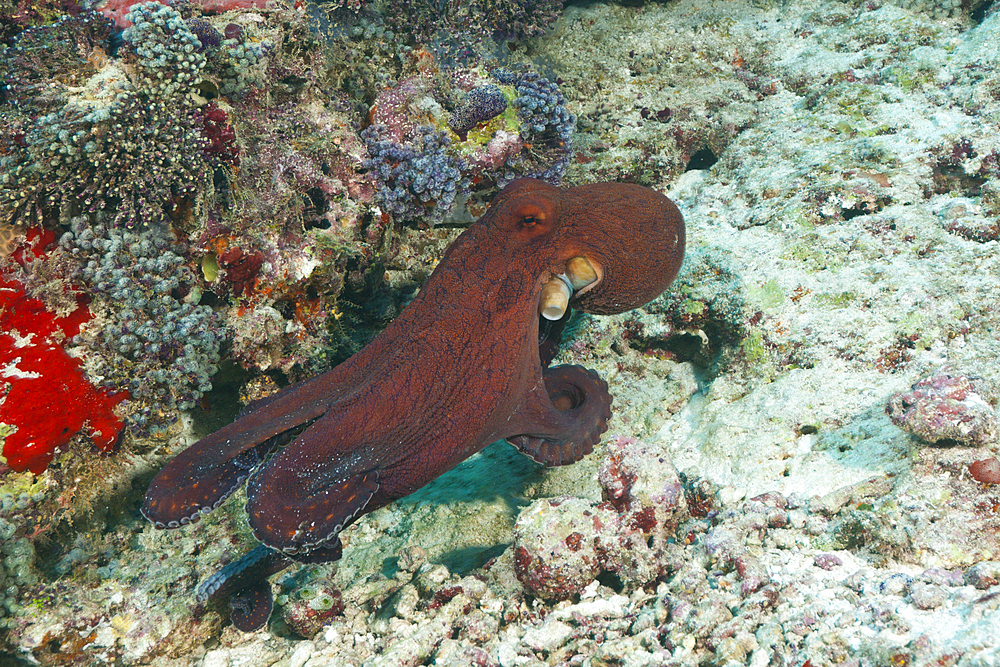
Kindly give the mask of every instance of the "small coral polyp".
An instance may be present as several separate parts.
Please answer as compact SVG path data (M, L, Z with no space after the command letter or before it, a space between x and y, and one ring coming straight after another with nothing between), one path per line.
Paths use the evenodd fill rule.
M59 240L63 250L75 257L82 265L78 278L94 293L93 309L102 313L101 326L86 327L82 336L98 354L90 360L91 365L108 383L130 391L129 424L138 433L157 433L177 419L177 410L191 409L211 387L211 377L216 372L223 332L219 325L219 317L208 307L179 296L183 293L189 295L196 276L184 261L185 249L165 227L152 225L140 232L112 227L106 215L98 214L92 219L86 215L72 218L71 231Z

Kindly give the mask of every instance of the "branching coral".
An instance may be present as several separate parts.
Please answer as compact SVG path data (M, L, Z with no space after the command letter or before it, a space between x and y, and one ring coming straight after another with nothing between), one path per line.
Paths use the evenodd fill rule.
M201 50L201 43L176 10L158 2L145 2L133 6L128 17L133 24L122 33L122 39L133 47L136 69L141 77L139 85L151 97L168 97L188 91L197 80L205 64L205 57Z
M209 174L205 151L209 142L202 133L200 113L194 109L178 109L163 101L148 101L136 94L123 91L112 107L80 115L74 108L40 118L37 125L28 135L24 158L11 172L10 187L0 191L0 203L9 203L9 219L25 218L40 222L44 206L57 206L71 210L78 206L91 212L107 208L113 210L115 224L132 226L136 224L161 221L180 196L194 194Z
M35 110L48 106L54 110L39 117L35 126L20 130L21 137L0 158L5 175L0 180L0 221L42 221L48 208L56 209L64 219L78 211L113 210L115 225L160 222L181 197L193 195L205 185L217 163L208 149L201 112L194 107L189 94L205 63L198 41L174 9L153 2L135 6L131 15L136 23L124 33L125 51L122 61L100 60L98 71L81 87L57 86L57 102L48 104L41 80L80 77L79 63L57 61L29 58L24 49L5 59L7 69L14 69L12 90L18 102ZM35 49L51 42L63 49L89 38L92 53L104 53L109 45L97 39L104 34L90 26L99 20L89 15L21 39Z
M110 23L95 13L83 13L75 16L64 16L52 24L25 30L14 39L12 48L0 51L0 77L6 84L0 89L10 103L20 106L30 106L41 113L54 110L66 102L73 87L82 85L88 76L96 72L109 49Z
M517 98L512 102L524 126L522 133L525 142L533 147L525 154L519 154L508 162L508 175L512 171L516 172L516 177L527 176L558 182L565 171L570 155L572 136L576 119L565 106L565 99L556 84L532 71L522 75L516 82Z

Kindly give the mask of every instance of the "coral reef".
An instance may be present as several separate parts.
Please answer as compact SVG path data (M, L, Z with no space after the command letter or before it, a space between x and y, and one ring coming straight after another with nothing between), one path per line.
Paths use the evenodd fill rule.
M133 452L161 458L210 404L202 400L234 330L248 363L289 371L328 366L344 345L352 326L336 302L344 285L368 286L368 272L387 256L387 224L370 214L372 183L359 169L367 154L340 97L316 82L330 77L322 54L303 47L312 43L304 15L284 8L216 17L198 15L198 8L139 2L131 8L132 26L118 36L102 16L86 11L23 32L0 52L3 87L0 112L0 235L3 239L3 397L0 441L10 465L0 464L0 525L6 569L3 628L21 628L1 638L6 647L15 636L44 660L90 662L78 637L112 656L123 625L92 635L86 624L97 617L83 611L82 625L21 633L37 604L69 594L63 584L40 590L52 579L99 569L101 583L118 582L123 553L94 534L61 542L68 526L120 521L115 512L146 465ZM59 246L29 261L18 247L40 222L46 242L61 237ZM271 311L279 323L272 332L241 316L244 306ZM128 642L140 654L158 642L133 639ZM43 473L36 485L11 468ZM136 636L152 636L145 620L134 626ZM115 455L95 458L88 451L96 446ZM43 408L47 396L57 396L55 409ZM29 461L22 444L34 442ZM119 546L132 539L116 533Z
M497 665L583 664L688 665L990 664L999 661L1000 581L995 441L990 439L1000 292L996 221L1000 206L1000 14L983 2L770 3L708 0L570 3L545 37L496 45L467 10L430 16L420 34L406 32L419 13L382 18L386 4L341 0L298 12L283 3L211 13L200 3L172 4L204 59L189 100L165 100L177 113L163 125L203 151L165 165L169 191L122 171L161 198L156 209L106 187L103 203L84 197L115 174L72 154L74 132L115 132L109 121L82 122L87 113L116 110L117 95L148 97L135 44L112 37L111 23L59 0L0 0L0 180L0 255L17 288L59 319L78 307L66 280L84 269L62 247L21 267L12 256L33 220L62 237L73 219L156 218L113 233L172 235L187 272L172 300L215 309L214 333L228 336L211 394L155 439L137 439L127 430L116 453L95 456L86 423L38 477L0 465L0 650L41 664L266 665L382 664ZM305 566L273 581L279 604L269 631L244 636L224 624L228 609L192 606L191 593L218 563L251 547L235 497L180 540L155 534L133 511L147 481L168 455L229 420L240 385L272 387L329 366L412 297L458 228L398 224L374 199L379 188L361 132L376 114L387 128L434 127L471 191L445 215L449 223L477 215L514 155L533 158L517 82L529 70L557 84L566 111L577 117L571 150L555 155L556 128L546 127L537 171L565 159L564 183L627 179L670 191L692 229L689 255L675 289L640 312L614 318L572 318L557 363L580 363L606 376L615 399L608 440L577 465L542 471L501 442L455 469L431 489L377 511L345 532L345 558L335 566ZM103 353L87 335L116 320L115 306L78 278L92 316L75 339L52 333L95 387ZM684 494L675 508L681 523L650 525L630 460ZM460 134L448 120L494 98L487 85L502 90L507 108ZM598 563L578 579L556 576L580 553ZM116 116L148 150L167 150L127 117ZM532 560L520 567L512 543L515 525ZM68 127L67 143L37 120L51 116ZM632 565L618 550L625 539L644 558ZM966 380L985 405L958 397ZM530 529L541 525L572 527L561 536ZM166 32L149 31L151 41L169 50ZM404 130L388 138L413 150ZM903 429L885 412L894 400ZM394 89L407 95L384 107Z
M291 370L298 364L327 364L324 350L343 346L336 299L345 283L363 286L369 268L383 251L384 221L370 219L371 179L360 171L366 150L336 95L318 86L298 84L282 94L261 88L264 81L295 80L314 82L328 67L317 52L302 51L308 32L304 17L294 12L280 29L262 23L257 13L209 20L159 3L140 3L130 7L131 25L122 34L121 45L113 44L107 20L89 12L20 34L16 44L0 56L11 102L2 115L0 218L16 234L27 220L68 228L72 219L86 212L110 239L114 228L150 229L158 248L168 225L183 243L171 251L184 262L160 260L145 268L166 288L197 263L221 265L207 284L186 273L172 299L195 309L199 293L214 289L223 300L219 321L202 319L215 343L193 342L197 359L182 362L190 376L175 386L181 393L165 402L150 398L132 423L176 420L173 404L190 407L208 385L207 370L226 328L236 333L237 358L250 366ZM83 344L94 348L85 366L95 378L104 378L127 326L109 325L103 338L88 338ZM139 347L151 342L161 350L144 357L165 384L179 372L157 343L140 336ZM273 328L241 322L241 307L269 311L280 324ZM78 259L112 262L97 251L77 254ZM110 321L121 320L115 302L107 313ZM61 270L80 272L65 255ZM163 383L150 391L171 393ZM117 366L120 384L127 369Z

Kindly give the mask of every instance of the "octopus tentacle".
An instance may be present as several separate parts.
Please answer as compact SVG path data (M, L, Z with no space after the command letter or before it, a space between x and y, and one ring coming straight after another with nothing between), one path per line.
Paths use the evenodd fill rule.
M378 471L370 468L362 458L340 456L332 452L323 452L323 472L313 471L317 464L309 458L300 456L302 448L293 446L276 457L248 482L246 510L249 522L256 538L265 544L286 554L298 554L312 551L331 543L347 525L364 511L380 487ZM321 435L338 424L327 424L324 420L305 432L296 443ZM304 479L303 471L313 473Z
M140 512L158 528L174 528L196 521L216 508L248 479L251 473L265 461L269 453L286 444L304 427L326 412L334 398L323 389L334 383L332 378L321 376L283 390L278 395L266 398L244 410L236 421L184 450L159 471L148 489Z
M338 539L326 548L318 549L294 561L285 555L263 545L259 545L239 559L218 570L200 585L196 594L196 602L204 603L228 597L231 610L231 620L236 627L245 632L255 631L266 624L273 608L273 599L268 578L295 562L316 564L338 560L342 554L342 545Z
M541 415L533 430L506 439L519 450L540 463L551 466L564 465L578 461L591 452L607 428L607 421L610 417L612 397L608 391L608 384L593 371L577 365L563 365L547 369L542 373L548 400L552 408L549 413Z

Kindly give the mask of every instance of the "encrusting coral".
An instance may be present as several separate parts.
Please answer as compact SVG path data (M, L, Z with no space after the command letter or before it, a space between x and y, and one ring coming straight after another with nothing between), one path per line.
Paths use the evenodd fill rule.
M68 314L59 316L49 311L41 300L29 296L23 283L26 272L23 267L32 263L29 258L48 252L53 233L42 234L32 229L32 246L14 254L20 269L0 274L0 388L0 421L10 429L4 436L2 453L7 465L15 471L29 470L40 475L55 455L87 424L88 435L100 450L109 451L115 444L123 423L114 408L129 396L124 392L94 387L85 376L79 360L70 356L64 347L65 339L74 337L92 316L83 293L71 287L66 288L74 305Z

